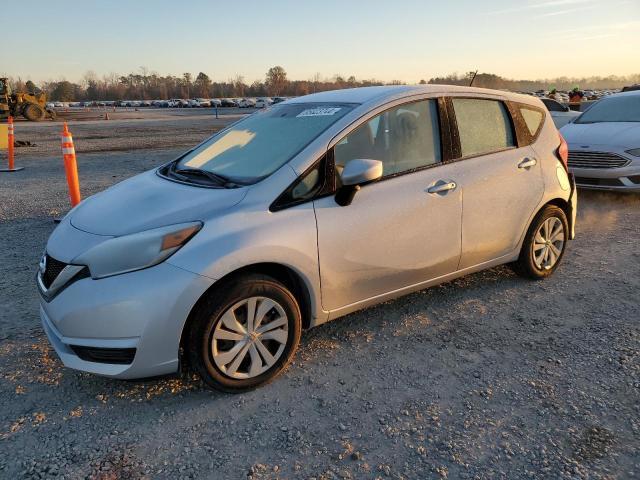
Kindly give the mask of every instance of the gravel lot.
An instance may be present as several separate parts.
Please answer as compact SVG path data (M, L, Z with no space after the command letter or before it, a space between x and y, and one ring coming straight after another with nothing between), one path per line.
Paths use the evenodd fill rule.
M0 478L261 478L421 478L636 478L640 477L640 197L581 192L578 235L556 276L543 282L524 281L504 266L457 280L349 316L306 333L293 366L274 383L248 394L231 396L202 389L196 380L170 377L140 381L116 381L64 369L39 326L37 294L33 279L46 239L54 228L51 218L65 211L68 203L58 139L60 124L17 124L17 139L35 142L37 146L17 149L17 163L27 169L0 177ZM77 148L82 192L85 197L127 177L169 160L233 118L217 120L196 113L174 118L71 123Z

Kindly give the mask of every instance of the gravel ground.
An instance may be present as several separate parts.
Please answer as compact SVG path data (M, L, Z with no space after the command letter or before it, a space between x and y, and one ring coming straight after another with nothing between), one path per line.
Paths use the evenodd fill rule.
M39 325L34 275L38 259L54 226L50 218L66 210L67 200L60 156L43 147L43 154L20 148L18 162L27 168L22 172L0 176L0 456L0 478L282 478L321 479L348 478L556 478L623 479L640 477L640 249L640 197L580 192L579 237L572 244L557 275L543 282L524 281L502 266L365 310L307 332L293 366L275 382L254 392L233 396L205 390L196 381L175 376L141 381L115 381L65 369L50 348ZM109 153L104 145L114 140L85 138L105 131L91 125L73 127L79 152L79 165L82 189L85 196L176 156L183 148L206 137L216 126L197 118L106 127L123 136ZM39 138L42 126L32 129L36 143L48 144ZM131 143L140 149L123 151Z

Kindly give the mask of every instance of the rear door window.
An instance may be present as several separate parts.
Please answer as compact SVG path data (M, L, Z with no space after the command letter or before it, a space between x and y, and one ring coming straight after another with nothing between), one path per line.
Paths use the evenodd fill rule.
M468 98L453 98L452 102L460 140L461 156L465 157L479 155L508 149L516 146L516 141L510 116L506 107L503 102L495 100Z

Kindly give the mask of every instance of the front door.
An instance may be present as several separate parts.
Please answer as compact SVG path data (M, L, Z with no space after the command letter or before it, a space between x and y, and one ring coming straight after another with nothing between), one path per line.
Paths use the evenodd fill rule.
M338 206L332 196L315 200L323 309L334 310L453 272L458 268L461 244L462 191L455 184L459 169L459 164L441 164L441 154L437 104L434 100L424 100L393 108L358 127L334 147L334 156L338 173L350 159L367 158L382 160L384 167L382 180L362 187L351 204L345 207Z

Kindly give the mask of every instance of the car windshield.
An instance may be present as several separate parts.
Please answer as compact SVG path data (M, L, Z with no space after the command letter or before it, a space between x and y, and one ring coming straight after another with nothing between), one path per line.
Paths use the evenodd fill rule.
M581 117L574 123L584 124L589 123L612 122L640 122L640 95L622 95L620 96L610 97L599 101L581 115Z
M291 159L320 134L353 108L351 104L320 104L304 103L302 104L282 104L250 116L216 135L189 153L179 161L178 168L200 169L220 175L236 183L245 184L253 183L269 175Z

